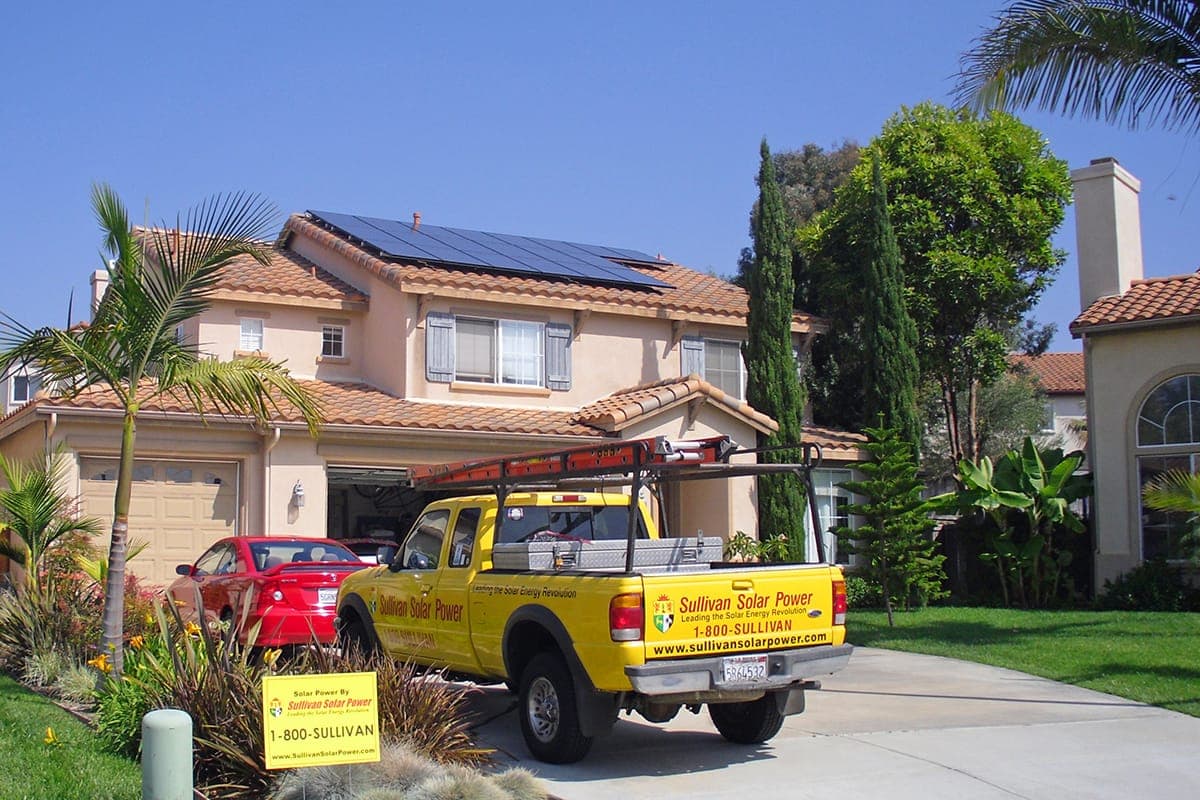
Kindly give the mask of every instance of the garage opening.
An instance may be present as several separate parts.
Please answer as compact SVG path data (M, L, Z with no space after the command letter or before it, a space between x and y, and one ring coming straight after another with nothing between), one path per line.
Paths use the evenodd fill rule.
M407 487L408 471L402 468L332 466L327 469L328 487L328 536L343 541L360 555L372 556L381 543L396 543L408 530L428 501L428 494Z

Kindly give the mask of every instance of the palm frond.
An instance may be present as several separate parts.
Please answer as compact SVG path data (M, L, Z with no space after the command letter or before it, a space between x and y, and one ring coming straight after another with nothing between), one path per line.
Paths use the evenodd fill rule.
M1171 470L1157 477L1143 487L1143 500L1146 506L1157 510L1200 514L1200 474L1195 474L1182 470Z
M1036 107L1135 127L1157 124L1193 131L1200 127L1200 18L1196 3L1189 0L1027 0L1012 3L964 56L955 95L959 101L980 110Z
M242 357L231 361L199 360L190 363L178 362L158 376L158 393L185 399L203 416L210 403L221 416L250 416L262 424L286 415L285 407L297 411L314 437L319 430L322 412L319 402L304 387L293 380L283 364L260 357Z

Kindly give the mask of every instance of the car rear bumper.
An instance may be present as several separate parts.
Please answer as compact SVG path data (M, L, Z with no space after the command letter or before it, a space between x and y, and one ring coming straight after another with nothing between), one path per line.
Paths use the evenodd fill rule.
M262 621L254 641L254 646L271 647L312 643L331 644L335 641L334 621L336 617L336 610L331 605L327 611L304 611L272 607L263 614L250 617L243 626L239 638L245 643L254 625Z
M636 692L651 696L698 694L708 695L739 694L787 689L814 677L833 673L845 667L853 650L853 645L822 645L767 653L767 676L765 680L751 683L729 683L724 680L723 656L688 659L656 660L640 665L626 667L625 671ZM751 655L743 653L730 653L729 655Z

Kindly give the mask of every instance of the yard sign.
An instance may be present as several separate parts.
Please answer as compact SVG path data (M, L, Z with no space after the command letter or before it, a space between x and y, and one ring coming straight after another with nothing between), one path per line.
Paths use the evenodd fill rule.
M357 673L263 677L263 707L265 758L267 770L326 765L376 762L380 760L379 720L376 672Z

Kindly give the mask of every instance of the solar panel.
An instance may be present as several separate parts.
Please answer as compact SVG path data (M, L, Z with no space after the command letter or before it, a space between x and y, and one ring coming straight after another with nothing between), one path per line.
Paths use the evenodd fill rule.
M656 259L638 251L505 234L499 234L422 224L417 229L410 223L378 218L310 210L308 214L391 257L455 266L567 279L582 282L641 287L674 288L669 284L617 262L612 259L655 265Z

